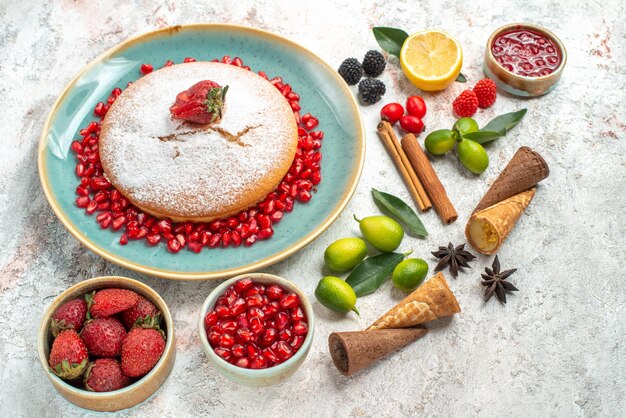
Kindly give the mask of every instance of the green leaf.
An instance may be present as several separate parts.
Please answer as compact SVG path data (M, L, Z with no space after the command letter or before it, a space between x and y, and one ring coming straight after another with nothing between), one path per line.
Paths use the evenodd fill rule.
M472 140L479 143L479 144L483 144L489 142L498 138L502 136L499 132L489 131L484 131L480 130L480 131L469 133L464 134L461 138Z
M456 82L465 83L467 82L467 80L465 76L461 73L459 73L459 74L455 80Z
M406 32L400 29L388 27L373 27L373 33L378 43L383 50L399 58L401 49L404 42L408 36Z
M372 190L372 195L376 203L381 209L397 219L408 227L411 232L416 235L422 237L427 237L428 234L423 224L415 212L403 201L399 198L393 195L373 189Z
M515 112L508 113L498 116L492 120L486 125L479 130L485 132L491 131L494 132L498 132L502 137L511 129L519 123L526 113L528 109L522 109Z
M346 281L354 290L357 296L360 297L372 293L380 287L387 277L391 275L395 267L404 259L405 255L391 252L382 254L366 259L356 266L355 268L347 278Z

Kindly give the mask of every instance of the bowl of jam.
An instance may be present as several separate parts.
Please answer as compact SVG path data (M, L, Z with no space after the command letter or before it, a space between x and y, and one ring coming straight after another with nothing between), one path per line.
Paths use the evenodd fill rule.
M514 23L502 27L493 32L488 41L485 49L484 72L490 78L503 90L514 95L526 97L534 97L544 95L552 89L560 78L567 59L566 50L559 38L548 30L538 25L522 23Z

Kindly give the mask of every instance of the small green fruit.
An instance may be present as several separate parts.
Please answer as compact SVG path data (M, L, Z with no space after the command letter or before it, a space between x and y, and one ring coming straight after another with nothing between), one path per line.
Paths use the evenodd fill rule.
M315 290L315 296L319 303L329 309L337 312L346 313L353 310L358 316L360 314L355 306L357 297L351 286L343 280L334 276L325 276L319 282Z
M460 163L471 172L478 175L485 171L489 164L489 158L484 148L477 142L467 139L462 139L456 147Z
M424 280L428 271L428 264L423 259L415 258L405 259L396 266L392 274L392 281L397 288L405 292L410 292L417 288Z
M443 155L453 149L457 139L457 134L452 130L446 129L442 129L431 132L426 138L425 141L425 147L427 151L431 154L436 156Z
M392 218L385 216L370 216L360 220L355 217L359 224L360 230L366 240L375 248L383 252L392 252L399 246L403 238L404 234L402 226Z
M477 122L473 119L469 117L465 117L457 120L453 126L453 130L457 131L460 137L461 136L468 133L477 132L479 129Z
M339 272L343 272L353 268L367 256L367 245L361 238L345 238L337 240L327 247L324 254L324 259L326 264L332 271Z

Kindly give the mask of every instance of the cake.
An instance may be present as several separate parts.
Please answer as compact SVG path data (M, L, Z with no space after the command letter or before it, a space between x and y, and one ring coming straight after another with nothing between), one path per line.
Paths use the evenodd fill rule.
M193 62L166 67L146 75L129 86L111 106L102 123L99 146L100 159L107 179L133 204L142 210L159 218L167 218L177 221L205 222L234 215L258 203L277 187L293 162L298 142L298 129L290 104L273 85L259 75L236 66L210 62ZM210 80L221 86L228 86L221 117L208 124L192 123L173 118L170 109L178 95L202 80Z

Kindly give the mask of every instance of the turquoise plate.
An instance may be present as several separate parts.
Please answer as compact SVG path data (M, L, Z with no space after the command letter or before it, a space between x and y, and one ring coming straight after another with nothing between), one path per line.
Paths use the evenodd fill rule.
M80 71L56 101L42 131L38 159L40 177L43 189L54 212L71 234L92 251L117 264L147 274L170 279L193 280L217 279L253 271L277 262L294 253L313 240L331 224L346 206L356 187L364 163L365 145L363 125L357 103L348 87L332 68L311 52L289 40L262 30L226 24L194 24L163 29L128 40L106 52ZM119 245L120 233L101 229L94 218L75 206L77 178L74 172L75 160L69 145L81 129L94 119L92 110L99 101L105 101L113 87L122 87L139 76L139 67L144 61L159 66L169 59L180 63L186 56L207 61L224 55L239 56L255 71L264 70L270 77L281 75L301 97L302 112L309 112L320 119L319 129L325 132L321 165L322 181L310 202L303 204L296 202L293 212L287 214L275 227L275 234L270 239L256 243L250 247L207 249L198 254L186 250L171 254L163 243L151 248L143 240L130 242L124 246Z

